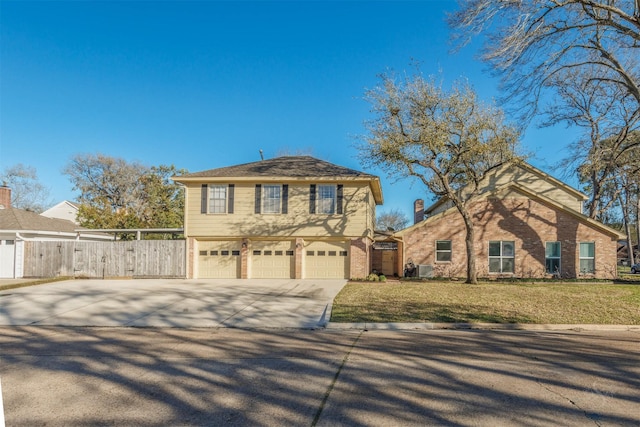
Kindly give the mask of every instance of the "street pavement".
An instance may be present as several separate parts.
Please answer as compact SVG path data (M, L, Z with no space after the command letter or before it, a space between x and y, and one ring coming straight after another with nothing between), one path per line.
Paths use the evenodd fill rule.
M17 326L0 328L0 377L7 426L175 426L427 426L640 426L640 333L636 331L538 331L444 330L419 331L294 329L74 327Z
M4 418L7 426L219 426L411 426L434 425L457 426L640 426L640 328L575 328L571 330L417 330L415 325L352 324L346 330L328 322L332 299L344 285L345 281L253 280L76 280L0 291L0 409L0 427Z

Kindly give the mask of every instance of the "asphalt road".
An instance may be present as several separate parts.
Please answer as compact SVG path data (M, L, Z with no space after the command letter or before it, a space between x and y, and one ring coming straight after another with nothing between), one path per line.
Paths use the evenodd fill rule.
M636 331L607 331L555 332L467 330L399 331L200 328L63 327L17 326L0 328L0 373L7 426L84 426L88 425L147 426L190 425L271 426L372 426L433 425L464 426L640 426L640 333Z

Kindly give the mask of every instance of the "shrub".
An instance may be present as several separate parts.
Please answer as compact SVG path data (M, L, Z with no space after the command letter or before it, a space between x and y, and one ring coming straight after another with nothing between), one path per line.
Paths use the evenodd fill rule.
M379 276L374 273L371 273L367 278L368 281L372 281L375 282L379 281Z
M379 277L379 281L382 282L386 282L387 280L386 276L381 274Z

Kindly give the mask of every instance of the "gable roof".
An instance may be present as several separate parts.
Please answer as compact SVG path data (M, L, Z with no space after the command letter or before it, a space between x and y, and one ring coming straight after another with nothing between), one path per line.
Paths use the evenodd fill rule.
M487 175L484 179L489 179L490 177L507 169L512 168L520 168L531 173L563 190L577 199L581 199L584 201L588 200L588 196L582 192L543 171L524 161L517 161L519 162L504 165L495 169L495 172ZM434 210L448 201L448 197L442 197L424 210L427 215Z
M546 196L530 191L524 186L515 182L513 182L492 190L489 194L495 195L508 189L511 189L520 193L531 199L548 206L555 210L563 212L574 217L583 223L602 232L618 239L626 237L624 234L585 215L559 203ZM428 218L424 220L404 229L394 233L393 237L401 237L408 232L445 216L457 210L454 206ZM487 194L477 196L474 200L486 198Z
M369 181L377 204L382 204L382 192L379 177L359 171L341 166L309 156L283 156L249 163L213 169L172 177L174 181L182 183L191 182L209 182L232 178L236 180L276 179L283 180L306 180L311 181L319 179L333 181L341 180L362 181Z
M23 231L37 231L60 232L65 232L74 233L78 227L75 223L71 221L46 217L33 212L14 208L0 209L0 230Z

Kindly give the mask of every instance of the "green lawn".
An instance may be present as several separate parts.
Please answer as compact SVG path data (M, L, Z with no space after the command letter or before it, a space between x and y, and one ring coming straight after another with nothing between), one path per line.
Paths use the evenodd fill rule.
M578 324L611 324L640 325L640 284L550 283L537 284L527 283L484 283L473 285L456 282L405 282L375 283L349 282L335 298L331 318L332 322L460 322Z

